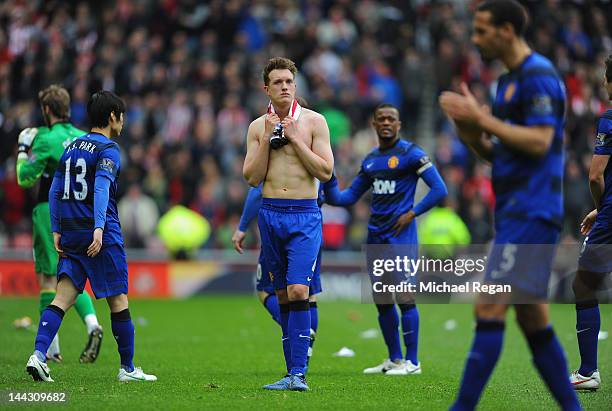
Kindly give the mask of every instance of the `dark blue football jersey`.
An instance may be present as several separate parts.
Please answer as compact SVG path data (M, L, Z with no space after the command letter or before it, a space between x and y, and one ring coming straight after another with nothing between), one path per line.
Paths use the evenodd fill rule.
M612 155L612 110L607 110L601 117L598 122L597 129L597 135L595 143L594 154L597 155ZM597 218L603 222L612 223L612 161L609 160L604 172L605 188L600 201L598 216Z
M496 96L493 106L493 114L501 120L511 124L523 126L550 126L554 128L553 141L547 154L540 158L531 157L506 146L493 135L492 139L494 146L493 151L492 178L496 200L495 219L511 218L520 220L541 219L560 227L563 219L563 197L562 188L564 164L563 143L563 133L565 118L566 91L562 80L550 61L538 53L531 53L519 67L503 75L499 79Z
M59 205L58 209L62 246L68 251L83 251L91 242L94 226L94 200L95 180L96 176L104 176L111 181L110 185L108 205L106 212L106 219L103 236L103 246L116 244L123 245L121 230L116 203L117 185L117 180L120 170L120 152L117 143L99 133L89 133L73 141L66 149L61 158L54 178L59 180Z
M427 154L418 146L411 142L399 139L393 147L385 150L378 148L373 149L364 159L359 172L350 187L358 198L369 189L372 188L371 214L368 224L369 233L391 235L395 233L391 229L399 216L413 209L414 197L418 180L423 172L433 166ZM404 230L416 232L416 224L412 223Z

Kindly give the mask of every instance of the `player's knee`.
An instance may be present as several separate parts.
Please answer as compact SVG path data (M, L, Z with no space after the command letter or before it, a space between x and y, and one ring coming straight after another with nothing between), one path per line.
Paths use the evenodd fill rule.
M287 293L289 301L297 301L308 300L309 296L309 287L305 285L299 284L293 284L288 287Z
M264 291L258 291L257 294L260 301L263 305L265 302L265 301L271 294L268 293Z
M68 276L62 275L59 279L58 283L56 287L56 294L52 303L66 311L74 304L79 293L72 281Z
M288 294L286 289L280 289L275 291L278 299L279 304L287 304L289 303L289 299Z
M578 270L577 274L573 281L572 288L577 301L586 300L591 300L596 298L595 296L597 291L601 285L603 277L597 273L593 273L582 270Z
M57 278L55 275L51 276L41 274L39 280L39 284L41 289L50 290L55 290L57 286Z
M503 304L476 304L474 311L475 316L479 319L486 320L505 321L507 306Z
M65 295L64 293L58 292L51 303L51 304L60 308L65 312L68 311L69 308L73 306L77 298L69 295Z
M543 304L530 304L528 305L516 305L515 308L517 322L522 330L524 334L528 335L545 328L549 323L548 308Z
M415 305L415 300L413 295L408 293L402 293L396 295L398 305L399 305L401 309L401 306L411 305Z
M128 309L128 299L126 294L119 294L119 295L107 297L107 302L112 313L113 312L119 312Z

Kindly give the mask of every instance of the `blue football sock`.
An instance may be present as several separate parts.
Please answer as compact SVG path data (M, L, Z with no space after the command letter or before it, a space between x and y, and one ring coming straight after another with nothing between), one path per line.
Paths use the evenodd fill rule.
M310 307L311 324L311 328L316 334L318 327L318 322L319 320L318 315L318 311L317 302L314 301L309 303Z
M568 377L568 369L565 355L551 326L550 325L543 329L527 336L527 338L533 357L533 361L541 376L549 388L551 392L563 410L580 410L581 407L573 388Z
M309 301L307 299L302 301L293 301L289 303L290 308L288 326L289 324L289 336L291 347L291 369L290 373L293 375L304 375L307 362L307 355L310 342L310 329L311 327Z
M313 352L313 348L316 338L315 338L318 327L318 310L316 301L311 301L309 304L310 308L311 326L311 330L309 347L307 361L308 365Z
M127 371L131 373L134 369L133 361L134 351L134 326L131 320L129 309L124 310L116 313L111 313L111 323L112 331L117 343L121 361L121 367Z
M458 396L456 401L451 408L451 410L474 410L485 386L493 371L497 362L502 349L504 334L504 322L495 320L489 321L479 319L477 322L475 336L465 367Z
M577 322L576 324L577 336L581 360L581 364L579 369L579 373L584 376L590 376L598 367L597 362L598 336L600 329L600 310L597 301L576 305Z
M59 329L65 312L60 308L50 303L43 311L41 314L39 325L35 342L35 351L41 352L45 362L46 360L46 354L48 349ZM40 360L40 355L38 355L38 356Z
M274 294L270 294L264 299L263 304L274 320L276 322L280 325L280 312L278 300L277 296Z
M281 327L282 333L282 344L283 350L287 371L289 374L291 370L291 347L289 337L289 325L288 327L289 319L289 304L279 304L280 320Z
M309 303L310 307L311 329L315 335L318 329L318 322L319 320L318 315L318 311L317 302L311 302ZM315 338L311 338L310 345L311 350L314 344Z
M402 352L399 333L399 318L394 304L384 304L386 305L377 304L376 306L379 312L378 318L382 333L389 352L389 358L391 361L402 360Z
M402 314L401 319L404 343L406 348L406 360L410 360L414 365L418 365L418 345L419 323L419 314L418 310L414 304L399 304Z

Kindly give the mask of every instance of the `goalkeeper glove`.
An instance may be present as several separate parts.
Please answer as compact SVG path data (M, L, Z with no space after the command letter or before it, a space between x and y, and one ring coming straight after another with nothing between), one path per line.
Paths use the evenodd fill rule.
M33 141L36 136L38 131L37 128L26 128L20 132L18 139L18 153L25 153L29 150L32 145Z

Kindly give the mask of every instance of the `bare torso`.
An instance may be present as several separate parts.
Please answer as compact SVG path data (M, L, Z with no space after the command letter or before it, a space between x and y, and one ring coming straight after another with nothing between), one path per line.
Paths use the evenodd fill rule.
M290 143L276 150L270 150L267 172L262 191L263 197L270 198L297 199L316 199L318 196L318 191L316 179L308 171L305 167L295 151L294 146ZM314 124L314 119L318 114L310 110L303 108L297 123L306 145L312 147ZM269 136L263 136L264 132L265 115L255 120L255 124L257 127L258 138L269 138Z

